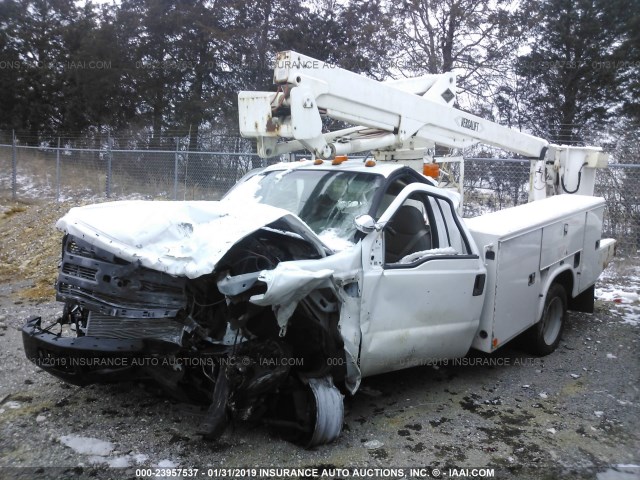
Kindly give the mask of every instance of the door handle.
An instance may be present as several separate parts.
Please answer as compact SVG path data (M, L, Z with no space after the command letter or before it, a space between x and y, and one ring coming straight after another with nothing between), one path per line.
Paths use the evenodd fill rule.
M473 290L473 296L479 296L483 294L485 284L486 276L486 274L478 274L475 278Z

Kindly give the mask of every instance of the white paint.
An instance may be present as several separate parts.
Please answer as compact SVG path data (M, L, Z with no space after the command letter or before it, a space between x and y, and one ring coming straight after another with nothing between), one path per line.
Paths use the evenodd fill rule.
M513 207L472 218L468 218L464 220L473 232L487 233L498 236L509 236L513 234L526 232L543 225L552 223L570 215L604 205L604 199L597 197L573 195L558 195L534 202Z
M321 285L333 274L333 270L327 269L316 271L311 271L300 268L295 262L282 262L273 270L262 271L258 279L267 284L267 290L264 294L251 296L250 301L255 304L264 306L273 305L279 326L284 330L299 301Z

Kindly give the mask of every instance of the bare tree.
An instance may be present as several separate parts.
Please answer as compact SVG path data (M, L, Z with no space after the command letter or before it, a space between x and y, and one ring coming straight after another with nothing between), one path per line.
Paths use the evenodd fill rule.
M398 14L405 27L401 34L401 43L406 49L405 54L408 60L405 64L409 73L440 73L456 69L458 76L459 89L465 94L470 104L481 103L501 84L501 80L512 67L515 53L522 39L522 24L515 9L515 2L507 0L406 0L398 6Z

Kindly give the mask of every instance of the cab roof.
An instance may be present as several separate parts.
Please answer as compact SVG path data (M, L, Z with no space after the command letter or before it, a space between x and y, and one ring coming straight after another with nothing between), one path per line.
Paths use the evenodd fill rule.
M263 172L290 170L329 170L376 174L381 175L387 178L397 171L406 168L410 168L402 164L393 162L378 162L373 166L366 167L362 159L347 160L336 165L332 164L332 160L325 160L318 164L314 163L318 161L315 161L307 159L295 162L282 162L266 167Z

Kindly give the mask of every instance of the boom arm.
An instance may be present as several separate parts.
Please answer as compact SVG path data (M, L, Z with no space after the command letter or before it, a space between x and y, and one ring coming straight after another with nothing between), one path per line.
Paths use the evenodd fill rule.
M454 108L456 84L454 73L430 75L399 81L379 82L292 51L278 52L273 81L279 87L277 92L239 92L239 113L241 136L257 138L259 155L269 157L306 148L317 157L326 159L345 154L372 150L377 160L422 159L426 150L436 144L452 148L463 148L479 143L495 146L540 162L532 166L532 186L537 172L542 186L536 190L550 194L557 193L559 175L567 194L577 188L578 193L583 193L582 178L591 178L583 169L606 166L606 158L597 147L571 147L551 145L546 140L511 129ZM356 125L351 128L323 133L321 115ZM567 172L573 172L566 181Z

